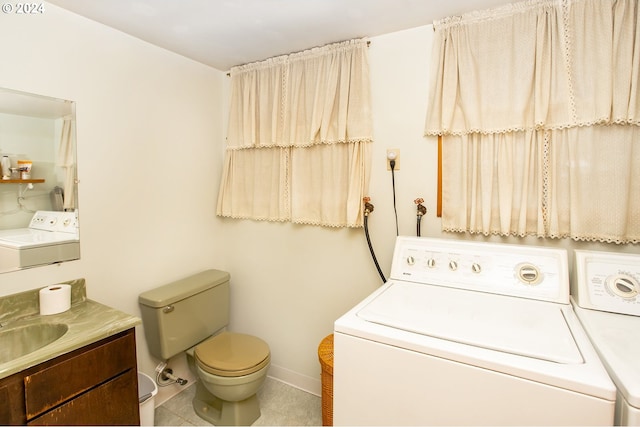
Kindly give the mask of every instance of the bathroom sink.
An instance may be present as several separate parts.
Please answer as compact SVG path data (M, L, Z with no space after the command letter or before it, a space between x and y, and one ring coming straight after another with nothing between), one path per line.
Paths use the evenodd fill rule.
M55 341L60 338L67 332L68 328L67 324L53 324L34 324L6 329L0 328L0 364L8 362L35 351Z

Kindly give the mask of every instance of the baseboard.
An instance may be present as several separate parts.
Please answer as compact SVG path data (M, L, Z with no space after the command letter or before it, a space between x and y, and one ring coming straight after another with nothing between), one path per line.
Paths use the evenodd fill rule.
M321 396L322 387L320 378L310 377L285 368L272 364L269 369L268 376L272 378L304 391L313 394L317 396Z

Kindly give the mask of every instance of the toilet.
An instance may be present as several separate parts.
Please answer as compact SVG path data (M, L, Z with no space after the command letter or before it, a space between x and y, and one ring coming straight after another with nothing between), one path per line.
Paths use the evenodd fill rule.
M229 320L230 273L211 269L145 292L138 297L146 339L151 354L160 360L167 360L182 352L186 353L189 367L198 378L193 406L195 411L200 417L214 425L250 425L260 417L259 403L256 394L265 380L270 363L270 350L268 344L259 338L250 335L226 331Z

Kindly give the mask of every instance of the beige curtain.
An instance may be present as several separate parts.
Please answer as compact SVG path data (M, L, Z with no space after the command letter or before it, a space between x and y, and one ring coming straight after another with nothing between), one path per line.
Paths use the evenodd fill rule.
M499 8L446 19L434 24L435 36L431 74L432 78L425 135L443 135L443 230L488 234L546 236L623 243L640 241L637 194L639 140L637 127L640 123L640 18L637 0L536 0L516 3Z
M62 123L62 129L59 146L57 164L62 167L64 174L64 188L63 210L73 210L76 208L75 181L75 168L73 128L73 122L71 118L65 117Z
M342 227L357 227L362 225L362 199L368 188L372 131L367 41L353 40L233 68L231 72L231 96L228 137L223 174L218 200L217 214L221 216Z
M579 127L551 132L550 158L549 167L548 235L552 237L572 237L578 240L618 243L640 243L640 126L609 125L605 126Z

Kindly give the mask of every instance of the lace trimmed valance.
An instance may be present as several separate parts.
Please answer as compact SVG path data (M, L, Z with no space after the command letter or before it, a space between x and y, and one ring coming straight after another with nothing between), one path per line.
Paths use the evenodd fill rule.
M367 40L360 39L333 44L256 63L231 68L232 87L228 137L227 144L228 148L310 146L317 144L326 144L352 142L371 142L372 130L367 50Z
M449 18L434 23L435 36L431 67L431 82L425 135L435 135L480 133L484 134L541 129L558 129L597 124L640 124L640 14L637 0L529 0L496 9Z

